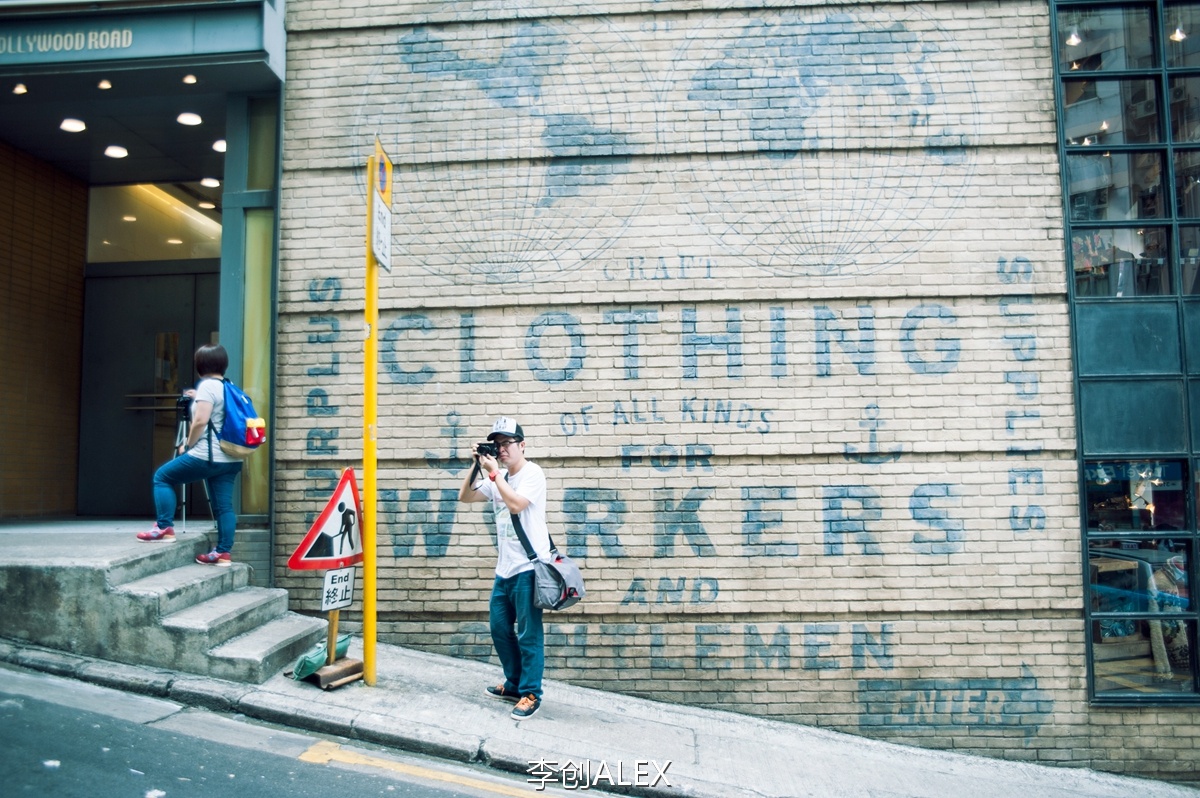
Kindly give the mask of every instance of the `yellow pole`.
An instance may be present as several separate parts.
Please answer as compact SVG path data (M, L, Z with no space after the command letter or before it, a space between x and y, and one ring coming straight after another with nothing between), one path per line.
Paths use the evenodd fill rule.
M361 535L363 550L363 618L364 682L370 686L376 685L375 643L376 639L376 484L377 446L377 377L378 267L373 250L373 205L377 188L377 156L368 157L365 306L364 381L363 478L363 515Z

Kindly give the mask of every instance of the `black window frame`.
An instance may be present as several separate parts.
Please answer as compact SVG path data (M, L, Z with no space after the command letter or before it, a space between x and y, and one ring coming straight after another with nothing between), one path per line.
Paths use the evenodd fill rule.
M1172 66L1168 24L1172 7L1191 6L1200 24L1200 2L1181 3L1162 0L1094 0L1086 2L1052 0L1050 7L1051 43L1063 201L1064 237L1077 413L1078 473L1088 701L1095 705L1178 705L1192 707L1200 704L1200 657L1195 636L1200 627L1196 560L1200 549L1198 482L1200 478L1200 280L1189 286L1186 281L1200 276L1200 258L1189 249L1188 275L1181 252L1181 228L1200 228L1200 211L1185 217L1175 188L1177 154L1200 150L1200 137L1176 142L1172 115L1173 89L1180 78L1200 78L1200 53L1194 66ZM1160 529L1089 529L1089 472L1099 462L1178 461L1184 463L1184 528L1170 533L1170 541L1182 541L1187 554L1185 581L1190 588L1187 605L1171 604L1165 612L1144 605L1114 610L1099 582L1094 586L1093 556L1111 563L1149 558L1165 537ZM1165 620L1187 625L1191 692L1154 692L1098 690L1097 644L1102 624L1148 624ZM1146 252L1165 258L1170 290L1157 293L1121 292L1081 295L1077 274L1078 235L1109 229L1124 231L1124 240L1134 241L1143 228L1165 228L1167 249L1155 253L1150 246L1130 260L1140 276ZM1080 137L1066 130L1066 87L1087 100L1086 89L1077 91L1090 74L1096 81L1152 81L1158 125L1157 141L1106 142L1104 136ZM1093 197L1071 197L1072 185L1092 191L1085 180L1072 184L1072 157L1098 153L1161 153L1158 191L1159 215L1142 218L1139 204L1133 219L1094 218ZM1120 9L1143 9L1149 12L1150 53L1153 61L1119 69L1088 69L1101 63L1101 55L1086 63L1064 61L1070 31L1059 23L1073 13L1110 12ZM1168 344L1145 363L1128 355L1111 364L1091 355L1098 346L1080 337L1103 329L1105 319L1144 313L1161 325ZM1105 417L1111 398L1151 379L1176 400L1162 406L1180 419L1163 418L1162 409L1147 421L1135 420L1116 403L1112 419ZM1200 26L1189 33L1200 46ZM1149 424L1171 424L1165 433ZM1200 234L1190 240L1200 249ZM1143 118L1148 105L1135 111ZM1115 252L1118 235L1109 242Z

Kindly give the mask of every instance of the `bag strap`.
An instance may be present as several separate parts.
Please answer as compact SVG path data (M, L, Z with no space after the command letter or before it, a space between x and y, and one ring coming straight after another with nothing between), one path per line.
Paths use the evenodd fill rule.
M211 414L207 424L206 433L208 444L208 462L213 463L213 441L214 427ZM227 407L228 402L224 400L224 392L227 390L228 382L223 376L218 378L223 384L222 390L223 394L223 401Z
M525 551L530 562L538 561L537 555L532 546L524 530L519 518L518 514L510 513L511 522L518 537ZM551 553L555 553L557 549L553 541L551 536L547 533ZM504 478L508 483L508 475L506 471Z

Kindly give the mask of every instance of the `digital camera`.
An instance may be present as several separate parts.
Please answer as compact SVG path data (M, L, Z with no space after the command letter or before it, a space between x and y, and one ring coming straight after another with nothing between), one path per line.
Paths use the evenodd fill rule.
M499 458L500 448L498 444L491 442L479 442L476 447L476 452L480 455L487 455L495 458Z

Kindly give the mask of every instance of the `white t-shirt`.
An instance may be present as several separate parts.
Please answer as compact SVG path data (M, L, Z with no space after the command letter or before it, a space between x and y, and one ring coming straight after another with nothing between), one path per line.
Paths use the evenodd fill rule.
M520 495L528 500L530 504L518 515L521 525L539 560L548 562L550 558L549 534L546 519L546 504L547 490L544 471L536 464L527 460L516 474L508 475L508 484ZM504 579L533 568L512 524L511 515L495 484L485 475L477 490L490 500L496 521L498 553L496 574ZM506 478L502 471L497 480Z
M206 402L213 404L210 419L213 428L211 435L213 447L212 461L225 463L238 462L235 458L230 457L221 450L217 436L223 425L225 413L224 385L221 380L209 378L201 380L197 388L193 403L193 415L195 411L195 403ZM209 457L209 433L207 428L198 441L186 454L207 461Z

